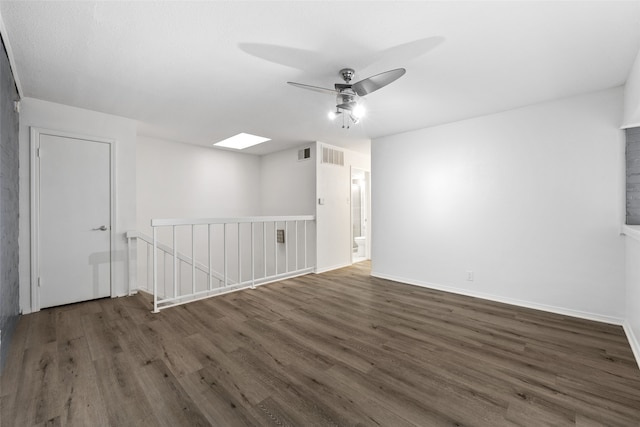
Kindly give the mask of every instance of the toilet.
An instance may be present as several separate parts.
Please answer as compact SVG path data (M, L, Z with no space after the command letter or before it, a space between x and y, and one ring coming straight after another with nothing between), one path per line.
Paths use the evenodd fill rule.
M366 239L365 235L360 237L356 237L354 238L355 242L357 245L357 256L360 257L365 257L366 255Z

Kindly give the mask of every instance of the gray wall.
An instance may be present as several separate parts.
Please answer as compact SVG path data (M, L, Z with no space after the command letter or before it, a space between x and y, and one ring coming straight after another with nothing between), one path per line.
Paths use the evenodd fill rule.
M14 80L3 43L0 55L0 237L1 241L0 252L0 325L1 333L0 370L2 370L19 314L18 233L19 201L18 197L19 187L18 166L19 162L18 115L14 110L14 101L19 99Z
M629 225L640 225L640 127L626 129L626 223Z

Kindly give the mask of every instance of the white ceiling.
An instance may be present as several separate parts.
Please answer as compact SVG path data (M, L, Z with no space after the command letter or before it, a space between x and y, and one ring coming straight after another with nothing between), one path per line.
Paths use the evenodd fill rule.
M367 148L369 139L624 84L640 45L640 1L497 2L299 1L131 2L45 2L1 0L0 7L23 95L140 120L139 134L205 145L244 131L273 139L268 143L244 151L261 155L305 142L318 140L353 149ZM356 68L355 81L399 66L407 69L406 76L367 97L368 116L360 123L347 131L325 117L336 101L332 96L287 86L288 81L332 88L339 80L338 71L345 67Z

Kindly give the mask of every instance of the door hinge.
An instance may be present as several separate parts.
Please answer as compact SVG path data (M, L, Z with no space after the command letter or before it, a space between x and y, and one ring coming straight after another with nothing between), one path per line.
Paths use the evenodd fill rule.
M37 151L36 155L39 159L41 156L41 149L39 148L37 148Z
M41 279L42 278L38 277L37 282L37 286L40 287L41 287Z

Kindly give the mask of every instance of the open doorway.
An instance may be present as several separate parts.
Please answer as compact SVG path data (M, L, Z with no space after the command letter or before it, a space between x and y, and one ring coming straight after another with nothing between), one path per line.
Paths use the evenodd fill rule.
M355 263L369 259L369 250L370 244L368 220L369 204L369 192L370 172L356 168L351 168L351 213L352 235L351 246L352 244L352 262Z

